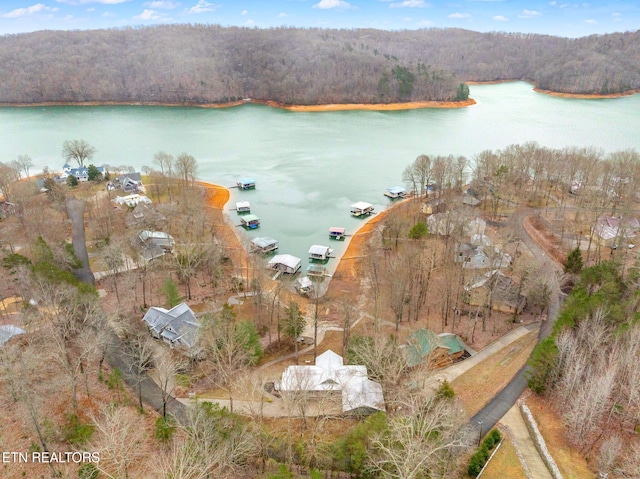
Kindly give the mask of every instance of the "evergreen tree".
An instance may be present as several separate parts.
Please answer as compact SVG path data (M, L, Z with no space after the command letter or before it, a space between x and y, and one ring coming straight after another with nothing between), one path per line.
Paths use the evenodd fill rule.
M102 174L99 170L94 164L89 164L87 172L89 181L94 181L98 182L102 180L103 175Z
M582 270L584 266L581 252L578 246L569 253L569 254L564 264L564 269L565 273L579 274Z

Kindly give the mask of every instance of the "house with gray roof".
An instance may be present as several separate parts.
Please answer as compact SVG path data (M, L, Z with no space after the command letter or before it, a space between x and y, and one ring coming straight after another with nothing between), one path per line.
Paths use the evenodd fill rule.
M150 307L142 319L146 324L152 336L167 343L173 348L177 348L189 351L192 355L197 341L200 324L194 313L186 303L182 303L168 310L160 307Z
M0 325L0 348L6 343L13 337L18 335L25 334L26 331L14 325Z

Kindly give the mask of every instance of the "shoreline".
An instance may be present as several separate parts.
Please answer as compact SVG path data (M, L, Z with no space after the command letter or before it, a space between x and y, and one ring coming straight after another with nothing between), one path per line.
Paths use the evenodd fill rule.
M371 103L328 104L308 105L288 105L272 100L241 100L223 103L197 103L187 102L183 103L134 101L128 102L102 101L70 102L9 103L0 103L0 107L12 107L19 108L65 106L83 107L88 106L149 106L172 107L188 107L214 109L230 108L248 104L255 104L267 106L273 108L295 112L352 111L350 110L365 111L397 111L419 109L463 108L477 104L473 98L458 102L452 101L425 101L403 102L383 104Z
M478 81L470 81L464 82L468 85L487 85L498 84L522 81L531 84L535 92L561 98L578 99L612 99L625 97L640 93L640 89L635 89L627 90L623 92L606 94L592 93L574 93L560 92L549 90L539 88L534 81L519 79L512 80L500 80Z

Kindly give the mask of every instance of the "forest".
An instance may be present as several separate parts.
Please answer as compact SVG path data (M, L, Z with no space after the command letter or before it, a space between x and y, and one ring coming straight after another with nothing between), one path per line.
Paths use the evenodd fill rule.
M615 94L640 88L640 32L626 32L571 39L537 34L481 33L459 29L430 29L410 31L386 31L370 29L335 30L290 28L257 29L195 24L87 31L44 31L0 37L0 62L7 67L0 70L0 104L34 104L50 102L132 102L174 104L218 104L248 99L303 105L338 103L385 103L432 100L439 101L460 101L468 98L467 82L514 80L532 81L539 89L575 94Z

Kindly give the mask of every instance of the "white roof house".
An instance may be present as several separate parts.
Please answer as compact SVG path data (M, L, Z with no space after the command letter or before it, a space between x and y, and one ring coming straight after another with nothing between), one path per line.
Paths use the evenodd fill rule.
M362 202L358 202L351 205L350 210L353 216L359 216L367 214L373 212L374 208L370 203Z
M125 196L119 196L111 200L115 203L120 205L125 204L130 207L134 207L140 203L151 204L152 202L147 196L136 194L132 194Z
M333 351L329 350L316 358L316 365L290 366L284 371L280 387L281 392L289 392L304 391L316 394L335 392L341 394L343 414L365 414L385 410L384 400L381 385L368 379L366 367L361 365L344 365L342 357Z
M274 251L278 249L279 245L278 241L270 237L257 237L251 241L252 245L252 249L256 252L262 253L266 253Z
M301 267L301 259L292 255L288 254L281 254L273 257L268 263L269 268L289 274L293 274L297 272Z

